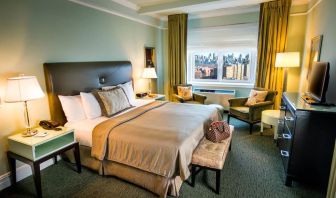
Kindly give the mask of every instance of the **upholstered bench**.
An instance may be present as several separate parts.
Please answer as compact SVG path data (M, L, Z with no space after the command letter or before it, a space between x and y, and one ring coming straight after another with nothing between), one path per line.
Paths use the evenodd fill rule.
M219 143L215 143L208 140L204 137L196 148L193 153L192 160L191 175L192 179L191 184L194 188L195 184L196 175L203 169L212 170L216 172L216 187L215 191L218 195L220 192L220 177L228 151L231 150L231 144L232 136L234 129L234 127L230 125L230 137L226 139Z

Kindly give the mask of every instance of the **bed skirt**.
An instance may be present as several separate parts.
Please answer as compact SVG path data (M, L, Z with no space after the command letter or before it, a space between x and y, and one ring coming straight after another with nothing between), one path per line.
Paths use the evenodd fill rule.
M181 187L183 182L179 176L177 176L170 178L165 177L151 173L132 167L126 165L111 161L101 161L91 157L91 148L86 146L80 146L80 150L81 164L86 167L93 170L98 172L101 175L115 176L144 188L162 197L166 197L166 195L179 196L179 191ZM70 161L74 163L75 161L72 152L68 150L65 154Z

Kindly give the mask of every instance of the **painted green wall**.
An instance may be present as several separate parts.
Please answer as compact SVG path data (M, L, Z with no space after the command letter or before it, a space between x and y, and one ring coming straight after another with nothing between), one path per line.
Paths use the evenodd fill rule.
M0 95L3 100L5 93L6 79L20 73L37 76L44 91L45 83L43 71L43 62L75 61L131 60L133 66L133 74L136 91L146 91L148 85L147 81L140 78L144 65L144 46L153 46L157 48L157 66L162 76L162 30L123 18L82 6L66 0L1 0L0 14ZM22 104L16 103L3 103L0 107L0 176L8 171L5 153L7 149L7 137L16 131L24 128L23 111ZM35 124L40 120L49 118L48 100L46 96L42 99L29 102L30 113L32 120ZM163 82L159 86L162 93Z
M336 43L336 28L335 24L336 14L335 10L336 6L336 0L322 0L307 16L306 34L305 41L304 51L303 66L302 70L300 91L304 92L307 91L307 87L308 83L306 79L306 76L308 65L310 46L311 39L316 36L323 35L323 40L321 52L321 61L325 61L330 62L330 75L329 86L327 94L327 101L329 102L336 103L336 83L334 79L336 78L336 55L335 51ZM309 6L311 7L318 1L312 1Z
M287 91L290 92L297 92L299 89L301 72L303 55L304 43L305 38L306 20L306 15L292 15L289 19L287 38L287 42L286 51L289 52L300 52L300 63L301 63L300 67L296 68L288 68L287 87ZM294 9L292 7L291 13L297 13L298 11L302 12L306 12L304 10L298 9L297 10L295 6ZM301 8L302 6L298 7Z

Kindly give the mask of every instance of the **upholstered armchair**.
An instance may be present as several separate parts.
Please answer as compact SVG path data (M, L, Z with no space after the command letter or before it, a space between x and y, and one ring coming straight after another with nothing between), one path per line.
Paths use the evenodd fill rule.
M246 106L245 103L247 102L248 98L238 98L230 99L229 101L230 107L227 119L228 124L230 121L230 117L233 117L242 121L246 122L250 124L250 134L252 134L253 125L260 122L261 121L261 117L262 111L266 110L273 109L274 101L277 94L277 91L266 90L269 92L267 94L264 102L260 102L250 106ZM255 90L263 91L267 89L259 88L254 88L254 91Z
M193 96L191 100L185 100L180 96L178 95L178 91L177 87L179 86L188 87L192 87L192 85L190 84L178 84L173 86L173 97L175 101L182 103L187 103L200 104L204 104L205 101L207 97L206 96L201 94L193 93Z

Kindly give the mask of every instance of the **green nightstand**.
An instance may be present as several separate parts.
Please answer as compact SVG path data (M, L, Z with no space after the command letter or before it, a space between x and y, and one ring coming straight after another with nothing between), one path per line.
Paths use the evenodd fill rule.
M42 193L40 173L40 164L45 161L54 158L57 164L57 155L61 154L70 149L74 149L74 154L78 173L81 173L81 167L79 149L79 144L75 141L74 134L74 130L72 129L61 127L62 131L45 130L41 128L37 128L39 133L46 132L49 134L44 137L39 137L35 136L31 137L24 137L20 134L13 135L8 138L9 150L7 153L9 164L11 171L11 180L12 184L16 185L16 160L21 161L30 165L32 170L33 175L36 189L38 197L42 197Z

